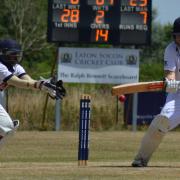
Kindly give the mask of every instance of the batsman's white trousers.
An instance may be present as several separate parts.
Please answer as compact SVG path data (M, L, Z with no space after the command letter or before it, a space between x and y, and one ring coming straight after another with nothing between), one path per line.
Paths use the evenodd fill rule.
M178 126L180 123L180 93L176 92L178 93L170 93L167 95L166 102L163 108L162 109L160 114L167 117L169 120L169 130L171 130Z
M9 115L1 104L0 105L0 134L1 136L5 136L14 131L14 125L12 120Z

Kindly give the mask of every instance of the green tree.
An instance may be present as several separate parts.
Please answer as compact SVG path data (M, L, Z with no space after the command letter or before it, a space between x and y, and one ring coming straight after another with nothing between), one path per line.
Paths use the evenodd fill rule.
M1 36L15 38L21 44L24 51L28 50L29 52L32 51L40 50L48 45L46 41L47 18L47 11L44 10L47 8L47 1L41 0L35 1L37 0L1 0L1 18L3 22L4 26Z
M47 43L47 11L48 7L47 2L49 1L41 0L1 0L1 4L0 15L1 13L0 22L0 38L12 38L16 40L21 44L24 55L25 62L23 62L26 67L32 68L35 73L38 71L43 71L42 69L49 72L50 67L54 58L54 53L55 49L53 44ZM43 67L41 68L35 68L34 63L39 63L38 67Z
M159 80L163 78L164 72L163 67L163 63L164 51L167 45L173 40L172 37L172 24L167 23L169 24L162 25L159 23L157 23L153 22L152 27L152 39L151 46L146 47L142 49L141 53L140 73L140 81L157 80Z

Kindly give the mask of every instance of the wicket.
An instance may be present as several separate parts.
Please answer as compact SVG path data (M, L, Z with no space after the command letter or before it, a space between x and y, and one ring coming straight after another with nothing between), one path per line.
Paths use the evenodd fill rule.
M80 102L80 112L79 129L79 140L78 157L78 165L81 166L86 166L87 164L89 153L89 135L90 117L90 97L91 99L90 95L83 94L81 97Z

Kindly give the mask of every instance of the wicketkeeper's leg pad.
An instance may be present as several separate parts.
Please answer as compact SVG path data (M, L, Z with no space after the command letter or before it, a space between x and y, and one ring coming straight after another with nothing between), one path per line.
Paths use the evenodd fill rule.
M14 133L19 125L19 121L18 120L12 121L11 117L9 115L1 104L0 105L0 148L1 148L3 143Z
M10 119L8 120L4 123L0 123L0 148L2 147L5 142L5 140L6 142L8 138L13 135L16 130L17 129L19 125L19 121L18 120L14 121L13 121Z
M1 136L0 141L0 148L2 148L5 142L6 140L7 142L7 140L11 135L12 137L12 135L14 131L13 129L6 127L0 126L0 138Z
M143 138L141 142L140 148L135 158L133 164L132 162L132 166L136 166L140 167L143 166L147 166L147 164L153 153L158 147L162 140L166 132L168 132L169 126L169 121L167 117L161 115L157 115L153 121L152 122Z

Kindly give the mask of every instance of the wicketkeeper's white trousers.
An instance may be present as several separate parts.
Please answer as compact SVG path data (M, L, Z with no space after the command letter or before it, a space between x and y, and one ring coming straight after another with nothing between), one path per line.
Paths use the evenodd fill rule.
M14 125L12 120L9 115L1 104L0 105L0 134L1 136L5 136L10 133L14 131Z

